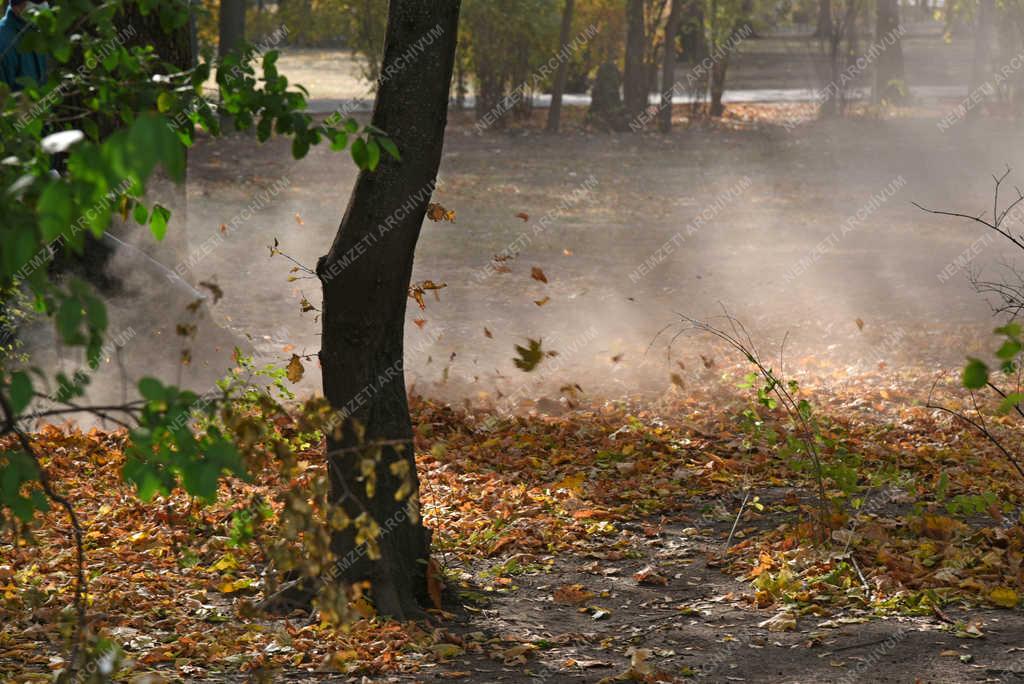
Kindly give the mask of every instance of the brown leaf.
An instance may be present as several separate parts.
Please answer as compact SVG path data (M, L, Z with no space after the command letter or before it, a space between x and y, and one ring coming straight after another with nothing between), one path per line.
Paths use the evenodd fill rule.
M301 226L301 225L305 225L302 217L300 213L295 213L294 217L297 224Z
M667 578L657 572L652 566L648 565L633 575L633 579L639 584L643 584L661 586L667 586L669 582Z
M427 217L432 221L437 222L446 221L455 223L456 215L455 211L448 210L438 203L429 203L427 210Z
M855 323L860 331L864 331L863 330L865 324L864 321L860 318L859 317L855 319Z
M545 296L543 299L539 300L534 300L534 302L537 306L541 307L545 305L550 302L550 296Z
M528 213L524 212L519 212L514 216L521 219L525 222L529 220L529 216Z
M572 605L583 603L594 598L596 594L588 590L581 584L570 584L557 587L553 593L553 598L556 603Z
M541 268L534 266L531 270L531 278L539 281L544 283L548 283L548 280L544 272Z
M491 331L486 327L483 329L485 336L490 339L493 339L493 335Z
M427 582L428 594L435 608L439 610L442 608L442 591L444 587L441 568L435 559L431 558L428 563L426 576Z
M286 372L288 380L293 383L299 382L303 376L304 372L304 368L302 364L299 356L293 354L286 368Z
M198 285L210 291L213 298L213 303L216 304L223 296L223 290L216 283L209 281L200 281Z
M426 323L426 319L416 319L412 322L419 328L422 329Z

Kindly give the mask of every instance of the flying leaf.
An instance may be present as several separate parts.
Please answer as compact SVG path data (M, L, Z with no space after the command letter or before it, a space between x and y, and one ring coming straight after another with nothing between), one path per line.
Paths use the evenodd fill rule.
M519 358L514 359L515 366L525 372L529 372L535 369L543 359L545 355L541 347L541 340L528 339L528 347L524 347L519 345L514 345Z
M198 285L210 291L213 298L213 303L216 304L223 296L223 289L217 284L210 281L200 281Z
M304 372L304 368L302 364L299 356L293 354L286 368L287 377L290 382L295 383L299 382L303 376Z
M437 203L428 203L427 216L431 221L437 222L446 221L454 223L456 219L456 215L455 211L446 209L441 205Z

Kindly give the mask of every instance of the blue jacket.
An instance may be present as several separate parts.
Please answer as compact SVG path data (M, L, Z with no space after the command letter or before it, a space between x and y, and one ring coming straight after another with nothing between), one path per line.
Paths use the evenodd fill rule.
M44 83L46 79L46 60L44 56L33 52L23 52L18 49L18 44L22 35L29 29L30 24L15 14L9 6L0 23L0 79L11 87L12 91L19 91L24 87L17 82L23 78L31 78L38 84Z

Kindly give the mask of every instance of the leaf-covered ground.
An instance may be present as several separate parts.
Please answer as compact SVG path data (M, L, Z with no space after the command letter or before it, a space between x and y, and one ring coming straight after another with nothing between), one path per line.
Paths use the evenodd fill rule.
M473 681L687 680L732 681L1011 681L1024 675L1024 566L1024 484L992 445L923 405L934 379L922 368L889 369L882 364L856 377L824 364L800 366L802 393L821 412L828 434L855 456L862 486L885 471L887 477L856 492L856 503L832 487L831 542L816 545L814 489L764 437L764 429L786 430L779 416L765 414L758 429L742 418L751 393L736 386L748 369L717 354L707 367L682 369L661 398L585 403L544 400L525 404L519 417L464 411L422 399L414 402L423 503L446 586L442 610L432 611L431 624L396 625L370 617L345 629L323 625L302 611L277 620L252 612L265 587L266 565L258 543L239 549L230 545L231 514L259 494L271 500L286 484L275 480L224 485L218 505L202 507L179 494L142 505L118 479L123 435L44 428L34 436L49 473L81 512L87 550L90 626L122 645L129 660L123 677L155 672L171 680L226 681L249 674L312 681L394 677L404 681L457 678ZM73 580L73 551L66 519L51 511L34 532L34 544L0 545L0 679L40 679L61 666ZM303 478L321 471L317 445L310 445ZM1019 444L1020 431L1008 420L994 429ZM947 403L955 402L955 389L939 387Z

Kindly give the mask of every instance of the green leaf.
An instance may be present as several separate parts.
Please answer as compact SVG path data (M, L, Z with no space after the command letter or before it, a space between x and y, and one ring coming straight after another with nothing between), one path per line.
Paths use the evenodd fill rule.
M390 156L396 160L400 160L401 159L398 148L392 140L386 136L384 137L378 137L377 140L380 145Z
M980 360L975 358L969 358L969 363L964 367L962 380L964 387L970 389L979 389L985 387L988 381L989 375L989 370L986 364Z
M360 169L365 169L368 167L369 159L369 154L366 143L362 138L358 138L351 144L351 155L354 162Z
M9 397L12 411L16 414L20 414L28 405L32 397L33 391L32 383L27 373L19 371L12 374L9 387Z
M1022 345L1020 341L1011 338L1005 341L996 353L996 356L1002 360L1006 361L1014 359L1022 350Z
M381 155L380 147L374 138L370 137L367 143L367 150L368 154L367 163L367 168L371 171L375 171L378 167Z
M1020 404L1024 399L1024 393L1012 393L1007 395L1000 404L998 411L1005 414Z
M165 389L162 383L157 379L150 377L144 377L139 381L138 386L141 395L149 401L164 401L166 394Z
M171 214L169 210L160 205L153 205L152 214L150 218L150 230L157 241L162 241L166 234L168 222Z
M55 239L70 227L72 215L72 206L71 193L67 184L59 181L55 181L47 185L41 194L37 206L38 217L43 239L49 242Z
M165 91L160 93L157 99L157 108L160 113L165 113L171 110L174 106L175 102L175 97L169 92Z

